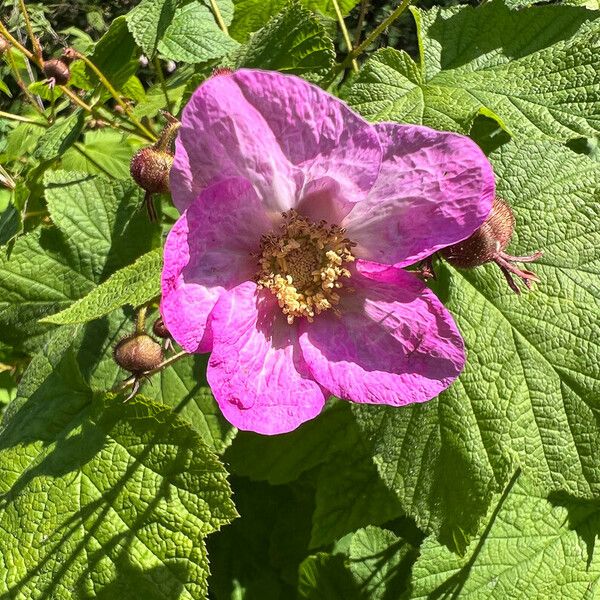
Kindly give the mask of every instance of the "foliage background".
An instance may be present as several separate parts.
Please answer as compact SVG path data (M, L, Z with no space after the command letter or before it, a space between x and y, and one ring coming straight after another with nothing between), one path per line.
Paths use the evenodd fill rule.
M223 22L219 24L209 0L76 1L26 4L47 59L70 44L100 68L127 110L118 112L115 98L82 59L73 63L68 88L49 91L38 68L13 49L0 60L0 396L4 411L0 432L0 598L77 598L352 599L445 598L592 599L600 594L597 539L600 526L600 236L599 232L600 22L596 0L532 4L529 0L494 0L480 4L418 2L359 54L359 73L339 66L348 52L331 0L217 0ZM267 68L298 74L332 91L369 119L416 123L471 135L487 153L495 169L499 194L513 205L518 225L510 250L521 255L542 248L545 256L533 267L542 280L533 292L515 297L492 265L461 272L440 261L433 288L454 314L467 343L469 362L458 382L431 403L399 409L354 405L333 398L321 416L290 434L269 438L233 430L221 417L204 378L206 356L185 356L152 376L135 399L124 404L121 382L128 376L112 360L112 347L134 327L136 307L149 303L149 323L156 316L162 241L177 216L167 196L159 198L160 223L150 225L142 207L143 194L129 178L130 157L164 126L163 108L177 114L195 88L218 66ZM2 0L2 21L19 42L31 48L18 1ZM363 41L399 4L371 2L359 31ZM339 1L352 37L360 21L361 6L353 0Z

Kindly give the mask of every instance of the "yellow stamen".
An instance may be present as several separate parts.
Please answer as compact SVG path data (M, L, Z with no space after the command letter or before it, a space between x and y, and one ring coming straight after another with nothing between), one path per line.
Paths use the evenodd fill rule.
M261 240L261 250L257 280L259 288L269 289L277 298L279 306L287 317L288 323L292 324L296 317L306 317L311 323L316 315L339 304L340 297L337 291L343 287L342 278L350 278L350 273L343 264L356 260L351 252L353 243L347 239L343 228L323 222L315 223L301 216L294 209L282 214L284 219L279 232L263 236Z

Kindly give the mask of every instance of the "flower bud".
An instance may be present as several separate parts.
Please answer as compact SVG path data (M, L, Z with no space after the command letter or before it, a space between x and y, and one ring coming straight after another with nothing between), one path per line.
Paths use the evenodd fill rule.
M113 354L116 363L121 367L129 371L135 375L138 375L156 368L164 359L163 348L152 337L144 333L135 333L125 337L115 346Z
M171 337L169 332L164 323L162 317L158 317L155 321L153 325L153 333L158 337L165 339Z
M51 59L43 62L43 69L44 73L48 79L49 86L54 88L54 85L66 85L70 78L70 70L68 65L61 59Z
M512 210L508 204L499 198L495 198L489 215L482 225L469 238L451 246L442 249L440 253L449 263L456 267L464 269L477 267L489 262L495 262L503 272L511 289L517 293L521 293L512 276L517 276L524 283L527 288L531 288L531 282L539 282L537 276L530 271L521 269L515 266L513 262L532 262L536 260L543 254L539 251L527 256L513 256L504 252L511 240L515 226L515 218Z
M167 152L155 149L152 147L145 147L138 151L134 156L131 162L130 167L131 175L137 184L148 193L168 193L169 174L174 160L173 156Z
M4 54L10 47L9 43L4 37L0 36L0 56Z
M440 251L443 257L451 264L460 268L473 268L494 260L497 253L502 251L508 246L513 234L515 223L514 215L510 206L500 199L495 198L491 211L484 223L466 240L445 248Z

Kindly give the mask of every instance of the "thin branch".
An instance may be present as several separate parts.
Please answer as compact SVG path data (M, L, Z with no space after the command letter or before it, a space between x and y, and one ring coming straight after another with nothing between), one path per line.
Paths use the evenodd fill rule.
M369 8L369 0L361 0L361 4L360 11L354 36L354 46L359 46L360 40L362 33L362 29L367 12Z
M332 0L333 6L345 41L349 56L352 52L352 43L350 39L349 33L347 28L337 0ZM352 59L352 68L357 74L359 70L357 61L354 59Z
M157 55L154 59L154 65L157 76L160 83L163 94L165 98L167 109L170 113L172 110L172 104L168 94L168 90L166 84L159 57Z
M157 139L155 135L140 122L135 116L128 105L122 101L120 96L106 77L94 63L87 57L78 52L76 54L77 58L83 60L88 67L92 70L117 103L127 115L129 119L144 136L154 142Z
M411 2L411 0L402 0L399 6L376 28L375 28L367 38L347 56L345 60L336 67L335 71L338 72L348 67L352 60L355 59L363 53L379 36L382 32L401 16L403 12L407 9Z
M219 26L224 33L228 35L228 29L224 21L216 0L209 0L216 20Z
M42 126L47 126L44 124L37 120L27 117L6 112L0 110L0 118L3 118L20 122L36 124Z
M20 9L24 20L27 33L31 41L33 53L41 62L42 60L42 50L38 40L34 34L33 30L27 9L24 0L19 0Z

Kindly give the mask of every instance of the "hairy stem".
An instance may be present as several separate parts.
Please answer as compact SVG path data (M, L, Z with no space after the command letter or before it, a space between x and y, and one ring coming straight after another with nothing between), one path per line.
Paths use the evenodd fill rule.
M349 56L352 52L352 48L353 48L349 33L347 28L337 0L332 0L333 5L340 28L342 32L343 37L346 44ZM354 71L358 74L358 64L356 60L352 59L351 63Z
M26 123L30 123L39 125L44 126L44 124L37 120L27 117L6 112L0 110L0 118L4 118L7 119Z
M224 21L216 0L209 0L217 23L224 33L228 35L228 29Z
M156 141L156 136L137 119L127 104L123 102L120 96L106 77L94 63L87 57L78 52L76 54L77 58L83 60L86 64L96 75L102 84L127 115L129 119L142 134L148 139L152 141Z
M167 87L159 57L155 55L154 61L154 65L158 80L159 80L163 94L165 98L166 105L169 112L172 110L172 104L169 97Z
M34 34L33 30L27 9L24 0L19 0L20 9L24 20L27 33L31 41L33 52L34 55L38 58L40 62L43 61L42 54L42 50L38 40Z
M362 33L362 29L364 22L369 6L369 0L361 0L361 4L360 11L354 35L354 46L359 46L360 40Z
M350 63L364 52L381 34L388 27L403 14L410 4L412 0L402 0L399 6L383 21L378 25L364 41L351 52L341 64L337 66L337 71L340 71L348 67Z

